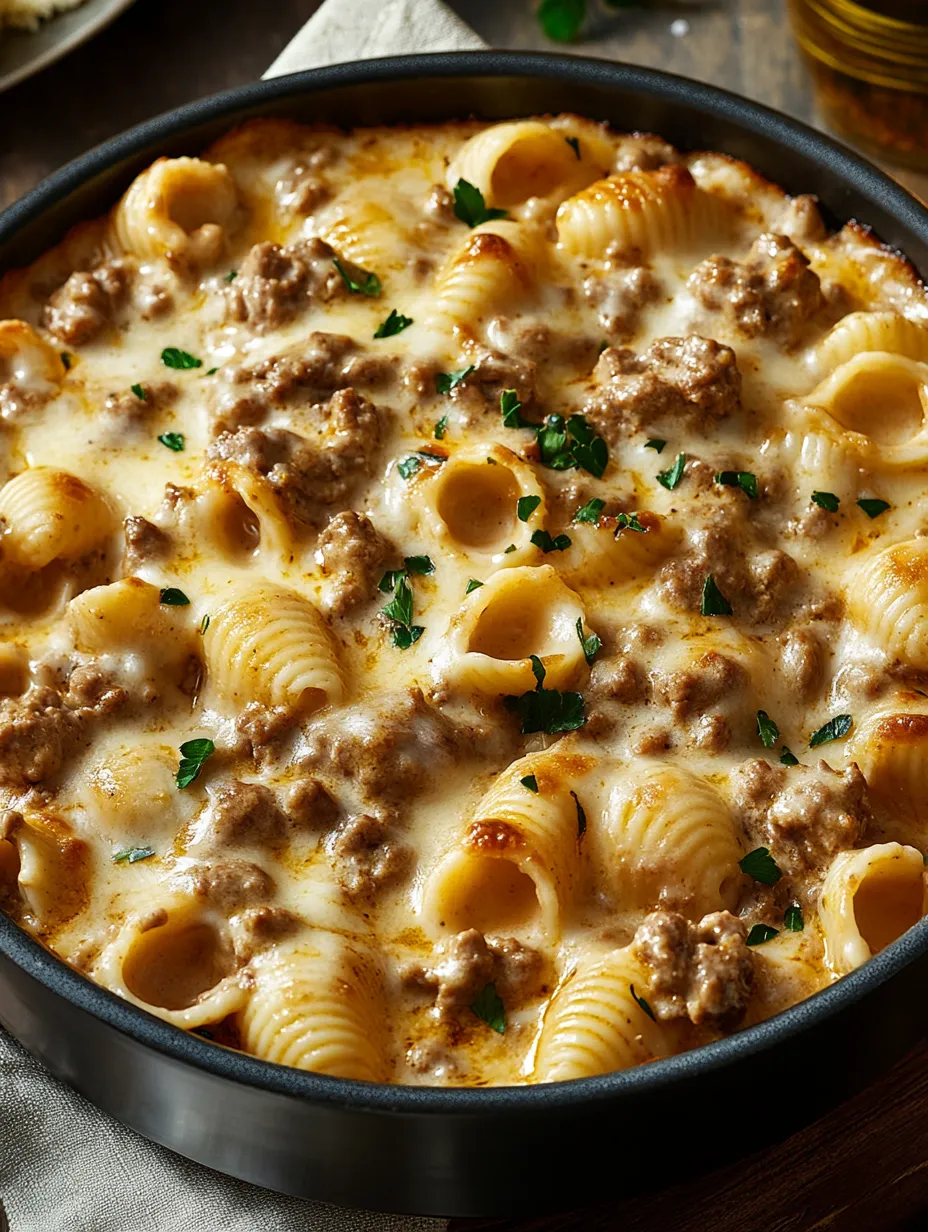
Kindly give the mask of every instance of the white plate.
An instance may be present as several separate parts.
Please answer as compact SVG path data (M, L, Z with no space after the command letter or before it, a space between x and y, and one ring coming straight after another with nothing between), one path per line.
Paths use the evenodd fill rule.
M0 30L0 93L59 59L93 36L132 4L134 0L87 0L79 8L53 17L42 23L35 32L6 29Z

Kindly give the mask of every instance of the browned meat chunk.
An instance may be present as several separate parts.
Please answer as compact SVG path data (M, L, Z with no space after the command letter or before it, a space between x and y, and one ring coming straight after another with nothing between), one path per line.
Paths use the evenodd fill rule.
M460 728L427 702L417 687L402 693L385 695L376 703L363 703L350 706L309 724L305 731L307 750L303 758L304 765L325 775L348 781L371 803L396 807L438 782L443 768L451 765L461 744L474 742L474 734Z
M669 707L675 719L685 720L705 712L744 688L748 681L748 674L740 663L728 656L711 650L702 655L690 666L678 671L654 672L651 677L656 698L660 703Z
M720 256L713 256L702 262L688 278L687 288L703 306L715 312L723 312L736 328L747 337L769 337L789 349L794 348L806 334L810 323L819 315L825 304L819 280L802 251L784 236L767 233L757 239L743 263Z
M202 834L208 845L220 851L239 846L255 846L268 847L279 845L287 836L290 826L289 819L279 806L273 791L261 784L233 780L220 784L212 790L206 825Z
M276 328L292 319L313 300L327 302L345 285L333 263L334 250L321 239L315 237L283 246L266 241L255 244L248 253L234 281L224 289L228 300L229 315L234 320L249 324L257 333Z
M329 609L339 616L371 597L381 566L394 551L393 545L376 528L368 516L351 511L344 511L332 517L318 538L317 553L324 573L331 579L332 586Z
M473 424L488 416L499 419L500 395L504 389L514 389L524 408L529 408L536 396L536 364L521 351L517 355L495 350L485 350L469 359L474 370L450 392L450 397L460 410L465 424ZM434 390L434 374L430 374L427 383L430 392Z
M753 758L736 768L730 776L734 799L752 841L768 847L782 870L788 876L821 876L837 853L854 846L860 841L872 819L865 780L855 763L841 771L832 770L823 760L816 766L779 766Z
M258 953L293 935L306 925L300 918L286 908L264 904L248 907L236 914L231 923L230 931L236 958L242 963L246 963Z
M780 639L780 664L785 685L795 697L806 700L820 687L824 677L827 654L827 648L815 632L799 629L784 634Z
M306 777L297 780L288 787L284 799L284 809L296 828L309 832L330 830L335 823L340 813L339 806L332 796L317 779Z
M676 912L656 911L648 915L636 931L632 946L648 973L649 1003L658 1019L667 1020L686 1017L696 1025L706 1024L731 1029L743 1017L753 981L753 956L746 942L747 930L742 921L728 912L708 914L696 926Z
M423 208L427 218L434 222L450 223L454 221L454 200L451 192L444 186L440 184L434 184L430 190Z
M174 879L184 892L206 899L209 905L228 917L244 908L262 905L275 893L274 881L263 868L251 862L235 859L224 859L199 863L185 870Z
M73 669L68 678L68 690L64 697L65 702L83 718L100 718L114 714L126 704L128 697L126 690L117 684L112 674L91 663Z
M409 846L393 839L390 834L390 828L384 820L363 813L348 819L338 834L332 846L332 853L337 865L339 877L347 892L354 897L372 899L380 889L397 884L411 872L414 862L414 852Z
M609 340L623 340L631 337L639 327L643 309L658 299L660 292L660 284L652 272L644 266L634 266L598 275L591 275L583 281L583 294L586 302L597 309L599 324Z
M680 162L680 156L677 150L659 137L649 134L632 134L622 138L617 152L613 172L624 172L634 170L655 170L667 164L675 164Z
M621 654L614 657L600 657L593 663L588 684L584 691L587 719L585 730L589 736L596 738L610 733L619 721L624 707L642 705L648 701L650 692L648 682L637 660L629 655Z
M704 524L693 527L688 534L689 545L686 553L667 562L658 573L657 582L659 592L668 604L682 612L699 613L705 579L711 574L717 586L731 605L735 618L741 622L778 625L787 619L800 602L801 571L793 558L778 549L758 550L750 548L732 511L723 509Z
M171 540L169 535L147 519L138 515L131 515L124 520L125 553L124 557L126 573L135 574L141 565L149 561L163 559L170 550Z
M592 375L596 388L584 409L590 421L609 443L616 443L629 434L647 428L661 420L676 421L682 418L700 430L740 409L741 378L733 349L695 334L686 337L657 339L640 357L629 350L606 349L601 355Z
M421 989L434 996L439 1016L444 1021L455 1018L470 1007L487 984L493 983L497 992L508 1008L517 1006L541 991L544 969L543 955L512 938L484 937L477 929L469 929L454 936L439 949L438 960L431 968L416 962L408 965L400 974L404 984L409 989Z
M381 443L383 413L351 388L334 394L328 401L315 409L322 428L313 440L282 428L246 427L222 434L209 449L208 455L214 462L229 461L238 463L266 479L280 499L292 524L299 530L317 526L324 520L328 509L345 499L357 479L370 474Z
M171 405L179 392L176 383L168 381L139 383L137 387L142 396L133 390L110 394L105 401L105 408L116 420L127 426L135 426L143 424L153 413Z
M116 260L88 272L74 272L50 298L43 312L43 325L65 343L77 346L93 341L106 326L112 323L114 315L126 302L131 284L133 271L127 262Z

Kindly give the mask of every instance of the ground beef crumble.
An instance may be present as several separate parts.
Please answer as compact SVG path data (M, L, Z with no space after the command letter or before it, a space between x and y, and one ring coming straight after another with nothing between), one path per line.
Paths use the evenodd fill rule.
M401 981L407 989L424 992L434 997L436 1010L443 1021L454 1020L470 1007L477 996L489 983L493 983L498 994L508 1009L513 1008L541 992L544 975L544 961L541 953L522 944L514 938L484 937L477 929L470 929L456 935L439 947L436 960L430 967L416 961L407 964L401 971Z
M344 510L331 518L317 539L316 556L324 573L330 580L331 588L328 594L328 608L335 615L342 615L371 597L383 564L396 551L390 541L380 533L366 514Z
M284 246L269 242L259 242L251 248L232 282L224 288L230 319L246 324L259 333L278 328L292 319L313 301L327 302L344 290L344 283L333 262L335 251L319 237L299 240Z

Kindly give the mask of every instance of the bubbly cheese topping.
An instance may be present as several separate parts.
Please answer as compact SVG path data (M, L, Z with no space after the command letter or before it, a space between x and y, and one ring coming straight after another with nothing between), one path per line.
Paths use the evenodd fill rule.
M812 198L789 198L740 162L565 117L337 131L262 120L232 132L199 158L161 159L139 177L107 218L80 226L37 263L0 281L1 518L0 893L11 915L81 972L168 1021L281 1064L374 1081L476 1085L569 1079L629 1066L699 1044L783 1010L886 947L924 914L928 765L928 543L921 501L928 455L928 301L910 266L853 223L829 236Z

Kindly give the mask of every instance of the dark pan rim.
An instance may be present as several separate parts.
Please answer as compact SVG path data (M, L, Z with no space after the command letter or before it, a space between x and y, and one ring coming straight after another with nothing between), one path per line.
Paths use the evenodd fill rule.
M712 1044L628 1070L563 1083L479 1088L443 1088L377 1084L328 1077L282 1066L222 1047L167 1023L79 974L0 912L0 952L37 982L116 1031L180 1064L188 1064L214 1076L286 1096L384 1114L482 1115L516 1109L554 1111L644 1094L705 1077L824 1025L857 1001L871 994L928 951L928 917L859 969L779 1015ZM897 183L845 147L805 125L726 91L656 70L560 54L489 51L400 56L331 66L238 87L175 109L132 128L74 160L0 214L0 245L95 175L159 142L200 124L228 117L231 124L251 106L273 103L318 90L420 77L505 77L549 78L568 83L623 87L733 123L746 132L774 140L817 161L928 244L928 211Z

